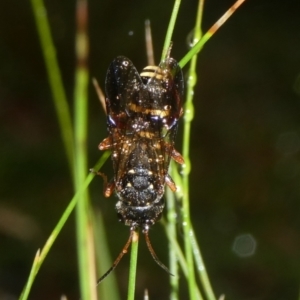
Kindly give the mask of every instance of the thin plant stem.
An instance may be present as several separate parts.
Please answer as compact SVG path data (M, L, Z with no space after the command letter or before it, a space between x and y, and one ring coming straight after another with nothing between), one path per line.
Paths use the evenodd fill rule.
M190 239L192 245L193 253L196 265L197 270L203 289L205 295L208 300L216 300L208 275L206 269L201 253L193 228L191 228L191 232Z
M28 278L27 283L24 288L19 298L20 300L24 300L28 298L31 288L39 267L38 266L40 258L40 250L39 248L35 256L31 270L31 271Z
M42 0L31 0L37 28L39 34L41 46L44 56L49 82L52 92L56 110L60 126L61 133L63 140L72 175L74 180L75 175L80 172L74 172L74 139L70 113L65 93L62 82L60 71L56 57L56 53L54 44L51 35L49 23L47 19L46 9ZM86 236L89 241L87 244L86 252L88 257L93 257L93 245L91 223L87 221L85 228ZM79 34L77 37L77 54L85 56L84 54L87 43L83 40L85 35ZM85 76L84 72L78 71L76 75L77 84L79 82L87 81L88 76ZM77 189L86 175L87 168L81 168L81 179L77 183ZM39 264L35 274L36 274L41 264L49 250L47 251L42 251ZM80 94L83 86L79 84L79 87L77 86L75 91L76 97ZM89 271L94 267L95 263L89 263ZM83 110L82 113L87 114L87 110ZM90 285L92 281L93 287L95 281L90 280ZM86 102L87 99L86 94L84 97ZM51 241L52 235L47 242ZM88 295L86 298L91 299ZM76 119L74 123L78 123ZM108 154L104 154L107 158ZM90 272L95 273L95 270ZM28 287L28 282L26 286Z
M172 231L170 232L168 227L162 219L162 223L164 227L169 241L176 255L176 259L177 259L180 266L187 280L188 280L189 276L188 272L187 263L185 259L185 257L176 238L174 238ZM197 285L195 291L196 299L201 299L201 296L199 288L198 289ZM178 297L179 296L175 293L173 293L174 297ZM171 292L171 297L172 295L172 290ZM174 299L172 298L170 297L170 299Z
M183 151L182 151L185 162L184 167L183 165L182 179L184 194L183 193L182 203L184 239L185 256L187 261L188 273L188 281L189 293L190 299L196 299L195 293L194 293L196 285L197 287L194 269L194 264L192 247L190 239L192 228L190 216L189 195L189 176L191 165L189 157L190 137L191 123L193 119L194 115L193 97L194 93L194 88L196 84L196 69L197 57L198 56L194 55L191 60L188 79L187 86L187 94L185 106L184 121L183 147ZM203 6L202 1L200 0L198 6L195 28L194 29L194 34L193 41L197 41L200 40L201 36L200 24L202 16Z
M184 229L185 233L185 243L186 257L189 268L189 274L193 274L194 268L190 264L192 263L191 252L192 250L195 258L199 275L206 297L210 300L214 300L215 296L211 287L198 244L195 239L194 232L191 226L189 215L188 184L188 177L190 170L189 152L190 134L190 125L194 115L194 108L192 100L194 93L194 86L196 85L197 77L196 71L197 56L193 55L191 60L187 88L187 100L185 105L184 128L184 141L183 154L186 165L183 172L183 188L185 192L183 199L183 221L185 225ZM201 28L200 30L203 7L200 0L198 10L194 32L194 36L193 40L196 44L193 49L197 48L194 54L201 50L201 49L204 44L232 14L243 1L237 1L211 28L201 39ZM189 279L189 291L192 292L194 283L194 279ZM181 67L185 66L184 59L189 55L186 55L180 62Z
M170 276L170 287L171 285L170 298L171 300L175 300L179 299L179 286L178 265L176 252L170 240L169 241L169 260L170 272L175 276ZM166 225L166 230L171 237L172 235L172 238L176 239L176 222L177 222L175 202L175 196L173 192L169 189L166 189L167 213L167 219L168 221Z
M172 177L176 185L177 191L176 189L176 194L175 194L177 199L181 199L183 195L183 191L184 193L182 186L182 178L177 167L177 166L174 161L171 161L171 171Z
M188 271L186 262L184 254L176 238L172 234L172 230L170 233L169 231L165 221L162 218L161 222L164 227L167 236L176 254L176 257L180 266L182 271L187 279L188 276Z
M171 16L167 31L165 39L162 53L161 60L162 61L166 58L171 42L174 29L178 13L181 2L181 0L175 0L175 1Z
M47 12L43 0L31 0L32 7L35 19L37 29L43 54L50 86L58 119L61 135L72 175L73 177L73 162L74 158L73 139L73 131L70 111L69 108L65 91L63 86L61 73L56 56L56 52L53 40L51 34L50 26L47 17Z
M88 287L92 294L92 299L97 300L97 289L95 286L96 272L96 268L95 241L94 236L95 238L94 230L95 224L93 218L93 213L92 208L89 204L89 209L87 229L87 258L89 265L89 269L85 272L81 270L83 274L80 274L80 278L84 277L84 274L85 276L88 271L90 276L86 276L85 280L86 280Z
M190 61L192 57L200 51L204 45L215 33L228 19L245 0L237 0L223 15L203 36L189 51L180 61L178 65L182 68Z
M108 246L106 232L104 229L103 217L101 212L99 209L95 211L93 215L95 227L95 242L96 248L95 246L96 251L99 255L99 258L97 262L98 268L98 274L103 274L110 268L112 264L112 260ZM113 273L105 279L105 284L98 284L98 299L110 299L119 300L120 298L115 273Z
M200 269L199 269L201 281L204 288L204 292L208 298L210 300L215 298L206 273L200 253L200 249L195 246L194 233L192 227L190 218L189 197L189 176L191 165L189 158L190 133L191 125L194 115L194 111L193 100L194 90L197 80L196 68L197 58L196 54L200 51L204 44L231 15L244 0L239 0L217 21L205 35L201 38L201 22L203 10L203 2L199 1L198 9L194 33L193 43L196 43L188 53L179 63L182 68L191 59L187 87L187 97L185 105L184 125L183 146L183 151L182 151L185 162L182 172L183 176L182 182L184 191L183 196L183 221L185 254L187 262L189 277L188 283L189 289L190 299L195 299L194 290L196 283L196 279L195 279L193 254L197 254L196 258L197 266L201 265Z
M131 254L130 259L129 276L128 289L128 293L127 300L134 300L135 290L136 279L137 261L138 251L139 233L137 229L136 231L134 231L131 243Z
M74 162L75 178L75 186L77 190L84 182L85 174L88 169L87 158L87 115L88 93L88 82L89 78L88 65L88 42L87 31L88 11L87 0L77 0L76 13L77 30L76 35L76 50L77 66L75 72L75 84L74 99L75 107L74 126L75 136L75 158ZM91 228L91 221L88 190L85 190L81 195L76 208L77 246L79 266L79 270L81 297L84 300L97 300L96 289L95 255L92 255L94 246L93 235L89 229Z
M87 188L95 175L91 172L86 178L84 182L80 188L73 197L69 203L66 209L50 235L41 251L37 253L28 279L21 295L19 299L22 300L26 300L28 296L30 290L34 281L34 279L38 272L47 255L50 250L63 227L70 216L76 205L80 196ZM105 151L94 167L95 170L99 170L108 158L110 154L108 151Z
M215 297L209 281L207 273L202 259L200 250L193 231L191 223L186 222L188 228L185 233L190 240L189 244L185 239L185 246L189 252L191 249L195 258L198 273L203 287L203 291L206 296L208 300L215 300ZM187 125L184 132L188 135L185 136L190 136L190 127L189 125L193 118L194 110L193 102L194 88L196 84L197 74L196 76L197 55L194 55L191 61L189 75L187 94L186 108L187 114L190 114L185 121ZM197 14L194 31L193 43L197 43L201 38L202 33L201 28L201 23L203 11L204 1L199 1ZM189 219L188 212L184 209L189 207L185 204L187 204L184 200L183 210L185 211L185 214ZM189 150L187 146L184 152L183 150L184 156L189 154ZM188 183L188 173L184 172L187 175L183 177ZM189 141L186 141L188 146ZM189 160L187 164L190 164Z

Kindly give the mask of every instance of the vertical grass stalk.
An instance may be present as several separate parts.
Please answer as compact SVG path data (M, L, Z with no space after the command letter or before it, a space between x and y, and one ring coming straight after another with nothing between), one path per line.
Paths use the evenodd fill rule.
M66 95L62 82L62 78L56 55L56 51L51 34L50 27L47 17L47 11L45 6L43 0L31 0L31 3L38 33L46 67L49 82L59 123L60 130L72 176L73 176L73 162L74 158L73 139L73 133L71 117Z
M107 236L104 227L103 219L101 211L96 210L94 214L95 234L95 246L96 252L99 256L100 259L97 259L97 264L98 278L103 274L111 267L112 263L112 258L109 250L107 240ZM105 279L105 284L99 284L97 290L98 288L98 299L107 299L120 300L120 297L116 278L115 273L113 273ZM110 153L107 150L106 153Z
M203 289L205 295L208 300L216 300L208 275L206 269L197 240L195 236L195 233L192 227L191 229L190 240L192 247L198 275L200 279Z
M88 42L87 29L88 13L87 0L77 0L76 15L77 28L76 37L76 51L77 65L75 73L75 89L74 93L75 111L74 121L75 153L74 167L75 173L75 183L76 191L82 185L88 169L87 158L87 121L88 87L89 72L88 71ZM92 255L94 246L93 235L91 231L91 221L88 190L85 190L78 201L76 208L77 245L79 265L79 270L81 297L84 300L97 300L95 284L96 282L95 267L95 257Z
M181 2L181 0L175 0L174 5L171 16L167 31L165 39L162 53L161 60L162 61L166 58L170 45L171 42L174 29L178 13Z
M178 300L179 298L179 282L178 265L176 251L174 247L170 241L169 244L169 264L170 272L175 276L170 276L170 285L171 289L170 294L170 299L173 300ZM173 192L169 189L167 188L165 194L166 192L167 210L167 219L166 230L171 237L175 239L177 238L177 233L176 235L177 230L176 225L177 220L175 202L175 196Z
M189 195L189 177L191 166L189 155L190 139L191 123L194 117L194 109L193 100L194 90L197 80L196 68L197 58L195 54L191 60L187 84L187 92L184 113L184 122L183 145L182 153L185 161L185 163L182 169L182 174L183 194L182 203L184 239L185 256L186 256L188 271L188 278L189 296L192 300L196 299L195 288L197 287L194 269L194 263L192 247L190 237L192 233L192 228L190 216ZM194 29L193 43L201 39L201 22L203 10L203 1L200 0L198 6L196 22Z
M185 238L184 237L185 250L189 276L189 290L191 299L194 299L193 291L195 283L193 256L195 258L197 269L205 295L210 300L214 300L215 297L208 278L201 255L201 253L192 228L189 213L189 181L188 177L190 172L191 165L189 159L189 152L190 136L191 122L194 116L194 109L193 102L194 88L197 81L196 66L197 58L196 54L201 50L203 46L208 40L224 23L245 0L239 0L215 23L203 37L200 29L203 9L203 1L199 1L193 41L195 44L179 63L180 67L184 67L187 62L191 60L187 85L187 97L185 106L184 123L183 150L182 152L185 160L185 165L183 169L183 178L182 180L184 193L183 200L183 219Z
M135 291L136 277L137 263L138 251L139 233L137 229L136 231L134 231L131 243L131 250L129 274L128 291L128 293L127 300L134 300Z

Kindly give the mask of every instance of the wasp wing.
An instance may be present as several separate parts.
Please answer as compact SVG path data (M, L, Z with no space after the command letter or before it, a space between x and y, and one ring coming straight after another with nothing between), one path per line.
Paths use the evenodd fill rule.
M129 116L127 110L127 103L132 99L137 97L139 89L142 85L142 82L138 72L131 61L127 58L123 56L120 56L113 60L113 61L110 65L107 72L105 86L107 98L106 97L107 119L107 126L109 131L111 142L113 166L116 174L124 171L124 162L127 158L125 154L129 152L128 145L128 139L126 131L129 121Z
M160 128L153 129L159 132L159 136L157 140L153 139L152 143L154 147L159 148L155 153L159 156L157 159L162 157L164 158L163 167L160 171L164 176L167 175L170 162L171 153L174 149L175 138L178 126L178 120L183 112L182 106L183 104L183 99L184 83L182 71L175 59L169 58L161 62L154 74L147 82L147 89L152 92L151 98L156 100L152 102L152 108L162 111L155 125ZM156 146L159 142L160 147Z
M117 116L119 114L124 113L126 109L126 105L132 98L136 97L137 91L141 88L142 82L139 74L132 62L127 58L123 56L119 56L111 63L107 72L105 85L107 98L106 101L106 105L108 110L108 114L110 113Z

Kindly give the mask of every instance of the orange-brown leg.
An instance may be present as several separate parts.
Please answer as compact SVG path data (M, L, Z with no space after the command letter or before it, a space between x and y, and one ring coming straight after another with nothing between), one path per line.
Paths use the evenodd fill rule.
M105 197L110 197L114 190L115 186L115 184L114 179L113 179L108 182L107 177L104 173L90 169L90 173L91 172L94 174L102 177L104 181L103 186L103 193Z
M171 153L171 156L176 162L180 164L184 164L184 159L182 155L174 148L173 149Z
M168 186L173 192L176 192L177 188L175 183L169 174L167 174L165 178L165 182Z
M99 150L103 151L104 150L110 150L112 147L112 140L110 136L106 138L98 145Z
M174 159L177 163L182 164L184 163L184 160L182 156L172 145L168 143L164 143L164 147L166 152L170 155L172 159Z

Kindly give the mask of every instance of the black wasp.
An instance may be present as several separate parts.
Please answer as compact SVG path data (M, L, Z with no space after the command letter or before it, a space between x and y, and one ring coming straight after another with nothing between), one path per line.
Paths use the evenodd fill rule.
M128 241L111 268L98 281L102 281L116 266L130 245L134 231L138 228L142 228L150 252L156 262L164 269L169 271L158 259L150 243L148 235L149 227L160 219L164 206L163 196L166 183L172 191L176 191L176 185L168 173L169 164L171 158L182 165L183 159L180 153L175 150L174 143L178 125L178 120L184 112L182 108L184 84L182 72L176 60L169 56L157 66L148 66L139 74L131 61L123 56L119 56L111 63L107 72L105 87L107 97L105 101L107 116L107 128L110 135L99 144L99 150L112 150L114 177L109 183L105 183L104 195L108 197L115 191L118 198L116 209L119 220L130 226L131 233ZM98 174L106 178L102 173Z

